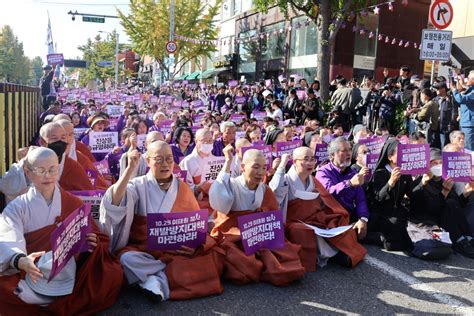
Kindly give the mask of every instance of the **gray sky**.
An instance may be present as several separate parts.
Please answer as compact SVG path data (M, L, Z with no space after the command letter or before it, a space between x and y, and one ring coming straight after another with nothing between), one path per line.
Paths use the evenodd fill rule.
M80 45L85 44L88 38L93 38L100 31L113 31L115 27L120 35L120 43L126 43L130 42L118 20L106 18L105 23L95 23L83 22L79 15L73 23L71 16L67 14L70 10L74 12L111 15L117 15L116 8L128 13L128 0L123 0L1 0L0 27L4 25L10 25L14 33L23 44L26 55L31 58L39 56L46 61L47 49L46 42L47 34L48 12L50 17L54 41L57 45L57 53L63 53L66 59L72 59L81 56L81 52L76 48ZM100 34L105 38L108 34Z

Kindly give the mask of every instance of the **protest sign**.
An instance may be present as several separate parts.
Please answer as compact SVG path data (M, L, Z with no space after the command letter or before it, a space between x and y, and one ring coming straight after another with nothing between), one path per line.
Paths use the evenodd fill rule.
M316 164L320 164L325 161L328 160L329 157L328 152L328 145L324 143L322 144L316 144L315 150L315 154Z
M417 144L399 144L397 148L397 166L400 167L401 174L419 175L429 171L430 155L430 149L428 144L419 145Z
M270 145L254 145L256 144L252 145L254 146L242 147L241 152L242 150L242 157L246 151L250 149L256 149L260 151L265 155L267 164L267 170L271 169L272 167L272 163L273 159L272 154L272 146Z
M298 90L296 91L298 99L300 100L304 100L306 97L306 91L304 90Z
M370 154L380 153L383 147L385 142L385 138L381 136L377 137L378 136L374 137L359 139L358 143L362 145L366 145L366 146Z
M271 250L272 249L279 249L284 247L284 229L282 216L282 212L278 210L279 211L258 212L251 214L237 217L237 219L243 246L245 254L248 256L263 248Z
M86 239L86 235L92 231L92 225L90 219L90 214L91 210L90 205L86 204L71 213L53 232L50 239L53 259L51 272L48 281L51 281L66 265L73 256L78 253L87 251L89 249L89 245Z
M261 146L265 145L264 141L262 140L257 140L259 141L254 141L253 140L252 145L257 146Z
M172 96L166 96L164 99L165 104L172 104L173 102L174 97Z
M96 187L97 178L98 174L98 171L90 169L85 169L87 176L89 180L94 188Z
M175 170L177 169L173 170L173 174L176 178L181 180L185 182L186 181L187 171L188 170Z
M293 150L301 146L301 141L299 140L295 140L293 141L281 142L277 142L276 145L276 153L277 157L280 157L284 154L289 154L290 156L290 158L293 151Z
M64 58L62 53L57 53L59 54L48 54L47 57L47 61L48 65L60 65L64 64Z
M236 140L238 140L242 138L246 138L245 137L246 132L244 131L236 131L235 141Z
M237 104L245 104L246 100L246 97L244 96L236 96L234 100L234 103Z
M171 125L175 122L172 120L162 120L160 124L160 131L163 135L164 137L167 134L172 132L172 128Z
M119 117L110 117L109 120L109 129L112 130L116 130L117 128L118 123L119 119Z
M68 191L72 194L80 198L85 204L89 204L90 205L92 218L98 221L99 219L100 211L99 213L101 201L106 191L104 190L83 190L81 191Z
M201 178L205 181L213 182L217 177L223 166L225 161L225 157L217 157L214 156L210 157L206 157Z
M109 116L118 117L122 114L123 110L123 106L121 105L109 105L111 104L107 105L107 114L108 112Z
M367 154L365 160L366 158L366 165L369 170L369 175L365 178L368 180L370 179L373 174L375 170L376 165L379 157L379 154Z
M91 148L91 153L109 153L113 148L117 146L118 142L118 132L89 132L89 144Z
M148 234L147 242L149 250L177 250L184 246L195 249L205 243L208 227L208 210L198 210L200 211L186 212L164 213L151 213L147 214L147 228Z
M195 100L191 102L191 104L192 108L196 109L197 108L204 106L204 105L203 101L199 99L200 100Z
M228 86L231 88L238 86L238 81L236 80L231 80L229 81L228 82Z
M141 153L145 152L145 142L147 134L140 134L138 135L137 136L137 148Z
M110 170L108 162L108 160L107 160L103 159L105 160L94 162L93 163L93 164L97 170L101 175L108 175L110 174Z
M472 159L471 155L467 153L453 152L442 152L442 179L452 178L456 182L470 182L472 173Z
M266 116L267 118L267 114L266 112L262 112L254 111L252 114L253 118L254 118L260 121L261 120L263 120Z
M240 123L243 120L247 118L248 117L244 114L233 114L230 116L230 120L236 123Z
M75 111L75 108L72 106L65 106L61 108L61 112L65 114L69 115Z

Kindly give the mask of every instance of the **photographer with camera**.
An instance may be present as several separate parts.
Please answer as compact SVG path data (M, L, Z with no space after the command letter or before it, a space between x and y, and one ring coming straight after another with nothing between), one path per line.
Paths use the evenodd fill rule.
M463 79L461 76L457 76L457 83L451 82L451 88L453 95L455 101L459 104L460 108L460 126L465 135L465 147L469 150L474 150L474 70L469 73L466 90L463 85Z
M401 105L401 97L399 91L394 88L394 83L393 79L388 79L386 84L381 90L380 104L379 117L378 128L387 128L391 134L396 134L395 129L394 131L395 125L396 107Z

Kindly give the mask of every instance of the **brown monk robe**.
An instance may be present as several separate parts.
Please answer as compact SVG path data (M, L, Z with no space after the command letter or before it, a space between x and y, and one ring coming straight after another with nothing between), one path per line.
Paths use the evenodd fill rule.
M285 285L302 278L305 272L299 257L300 246L286 241L283 248L274 250L262 249L250 256L246 256L243 250L237 219L240 216L262 211L274 211L279 209L278 203L273 193L266 185L261 182L265 174L266 160L262 153L252 149L245 152L242 163L243 174L235 178L230 178L231 147L224 149L226 156L226 162L216 181L212 185L210 191L210 203L217 212L217 217L211 236L219 240L220 246L226 250L224 277L238 284L243 284L251 282L266 281L278 286Z
M107 181L102 174L99 173L94 165L89 158L87 158L84 154L77 150L76 151L77 157L77 161L84 169L85 170L92 170L97 172L97 177L95 183L95 185L96 189L100 189L103 190L108 189L109 185Z
M321 265L325 265L325 259L337 255L345 266L354 266L359 263L366 254L366 250L358 243L355 230L350 229L332 238L323 238L315 234L314 230L301 222L324 229L329 229L349 225L349 214L322 185L311 175L315 167L314 151L308 147L303 146L294 149L292 154L293 164L286 173L285 170L290 156L286 154L282 155L281 161L269 185L279 202L286 221L286 236L290 241L302 246L302 250L299 254L302 262L307 272L315 271L319 259L321 259ZM321 247L320 252L317 247Z
M307 272L315 271L317 262L317 244L315 231L298 221L322 228L329 229L349 225L349 214L322 185L320 182L313 178L316 189L319 194L318 198L311 200L294 199L288 203L286 226L286 235L289 240L294 243L303 246L299 256ZM368 253L362 245L358 243L356 233L352 228L337 236L330 238L325 238L325 240L351 258L352 267L356 266L364 257Z
M25 278L25 272L12 275L0 277L0 315L12 315L16 316L27 315L91 315L110 307L115 303L120 293L123 280L123 271L119 262L109 252L109 237L101 232L92 220L93 232L97 235L98 244L92 253L81 253L77 262L76 278L73 292L69 295L57 297L52 304L44 307L24 303L14 292L20 280ZM58 225L54 224L42 228L36 231L25 234L27 253L51 250L50 237ZM61 216L56 219L58 223L83 204L81 200L60 188L61 198Z
M222 293L224 289L219 278L222 274L225 251L217 246L217 242L208 235L205 244L198 248L193 257L188 257L177 254L173 251L159 251L147 249L147 217L135 214L133 220L128 245L117 253L119 256L128 251L136 251L145 252L151 254L155 259L160 260L166 264L165 272L168 279L170 290L170 299L181 300L212 295ZM201 209L195 198L193 193L189 187L179 179L179 185L177 197L170 212L183 212L196 211Z
M149 213L187 212L201 210L190 187L185 183L171 174L174 166L172 151L169 145L161 140L149 144L146 156L147 162L150 169L147 175L130 179L138 166L141 155L137 150L130 150L127 154L129 163L118 181L106 191L101 206L101 228L112 236L113 251L118 251L129 284L138 284L148 294L152 293L156 299L187 299L222 293L223 289L220 279L223 267L224 251L220 249L212 238L208 237L204 245L195 250L185 247L175 251L148 251L146 218Z
M62 158L66 160L64 162L64 166L59 182L61 188L67 191L84 190L106 189L107 187L98 186L94 187L89 179L85 170L79 163L70 158L66 154Z
M197 201L201 209L208 209L210 217L211 215L215 218L216 217L216 213L211 207L209 201L209 191L211 186L211 182L205 182L201 187L202 199ZM201 176L193 176L193 181L195 185L199 185L201 182Z
M96 160L91 151L87 145L77 140L75 140L76 148L77 151L79 151L83 154L92 162L96 162Z

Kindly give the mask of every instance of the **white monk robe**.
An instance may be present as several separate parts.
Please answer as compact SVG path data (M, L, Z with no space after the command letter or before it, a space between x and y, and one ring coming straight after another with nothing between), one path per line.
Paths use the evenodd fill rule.
M102 200L100 210L100 223L102 230L106 232L111 238L111 250L114 252L123 248L127 245L129 239L132 222L135 214L145 216L149 213L170 213L177 196L179 182L174 176L171 185L167 191L161 190L155 178L150 171L144 176L135 178L128 183L127 191L119 206L112 205L112 186L107 190ZM165 300L169 298L169 287L167 278L165 272L166 265L159 260L157 260L150 254L144 252L130 251L123 254L120 258L121 263L128 281L131 284L138 282L145 283L150 276L154 275L159 283Z
M0 275L9 275L18 273L18 271L12 267L13 261L17 254L22 253L27 255L26 242L24 235L55 223L57 217L61 215L61 195L58 184L56 185L51 204L47 204L42 194L37 191L35 187L31 187L26 194L21 195L10 203L8 205L0 216ZM31 290L31 289L24 280L20 280L18 286L21 290L16 293L23 301L29 304L49 304L54 301L52 297L40 295Z
M133 172L130 179L132 179L145 175L147 171L147 163L145 158L143 153L143 155L140 155L139 165L138 166ZM125 170L127 166L127 157L128 159L127 153L124 153L121 157L119 161L119 166L120 172L119 177L121 177Z
M210 203L212 208L222 213L228 214L231 211L242 211L255 210L261 207L266 189L265 184L261 183L258 186L256 190L251 190L246 186L244 176L242 175L232 179L230 173L226 173L223 169L219 174L216 180L211 187L210 192Z
M241 175L241 160L238 156L234 156L234 157L231 164L231 177L234 178L235 178Z
M179 167L183 170L187 170L186 178L186 182L190 187L193 191L198 199L202 199L202 193L196 191L197 185L201 184L205 182L205 180L202 176L207 159L207 157L201 157L198 153L197 149L195 147L194 150L180 162ZM214 157L211 153L208 157ZM200 181L195 181L195 179L198 180Z
M288 202L298 199L307 200L314 200L318 198L319 194L316 190L313 177L309 176L305 184L303 183L296 171L294 166L292 166L286 175L285 173L285 169L278 166L278 168L269 184L270 187L275 194L283 214L284 220L286 223ZM326 242L324 238L316 235L317 241L317 247L318 265L322 267L326 265L328 259L337 254L338 250Z
M24 169L25 157L18 162L13 164L3 178L0 178L0 191L5 195L7 204L14 199L19 196L27 192L32 185L32 183L26 178L23 167ZM62 159L59 165L59 172L58 179L60 179L64 168L64 163L65 159ZM63 157L67 154L63 154Z

